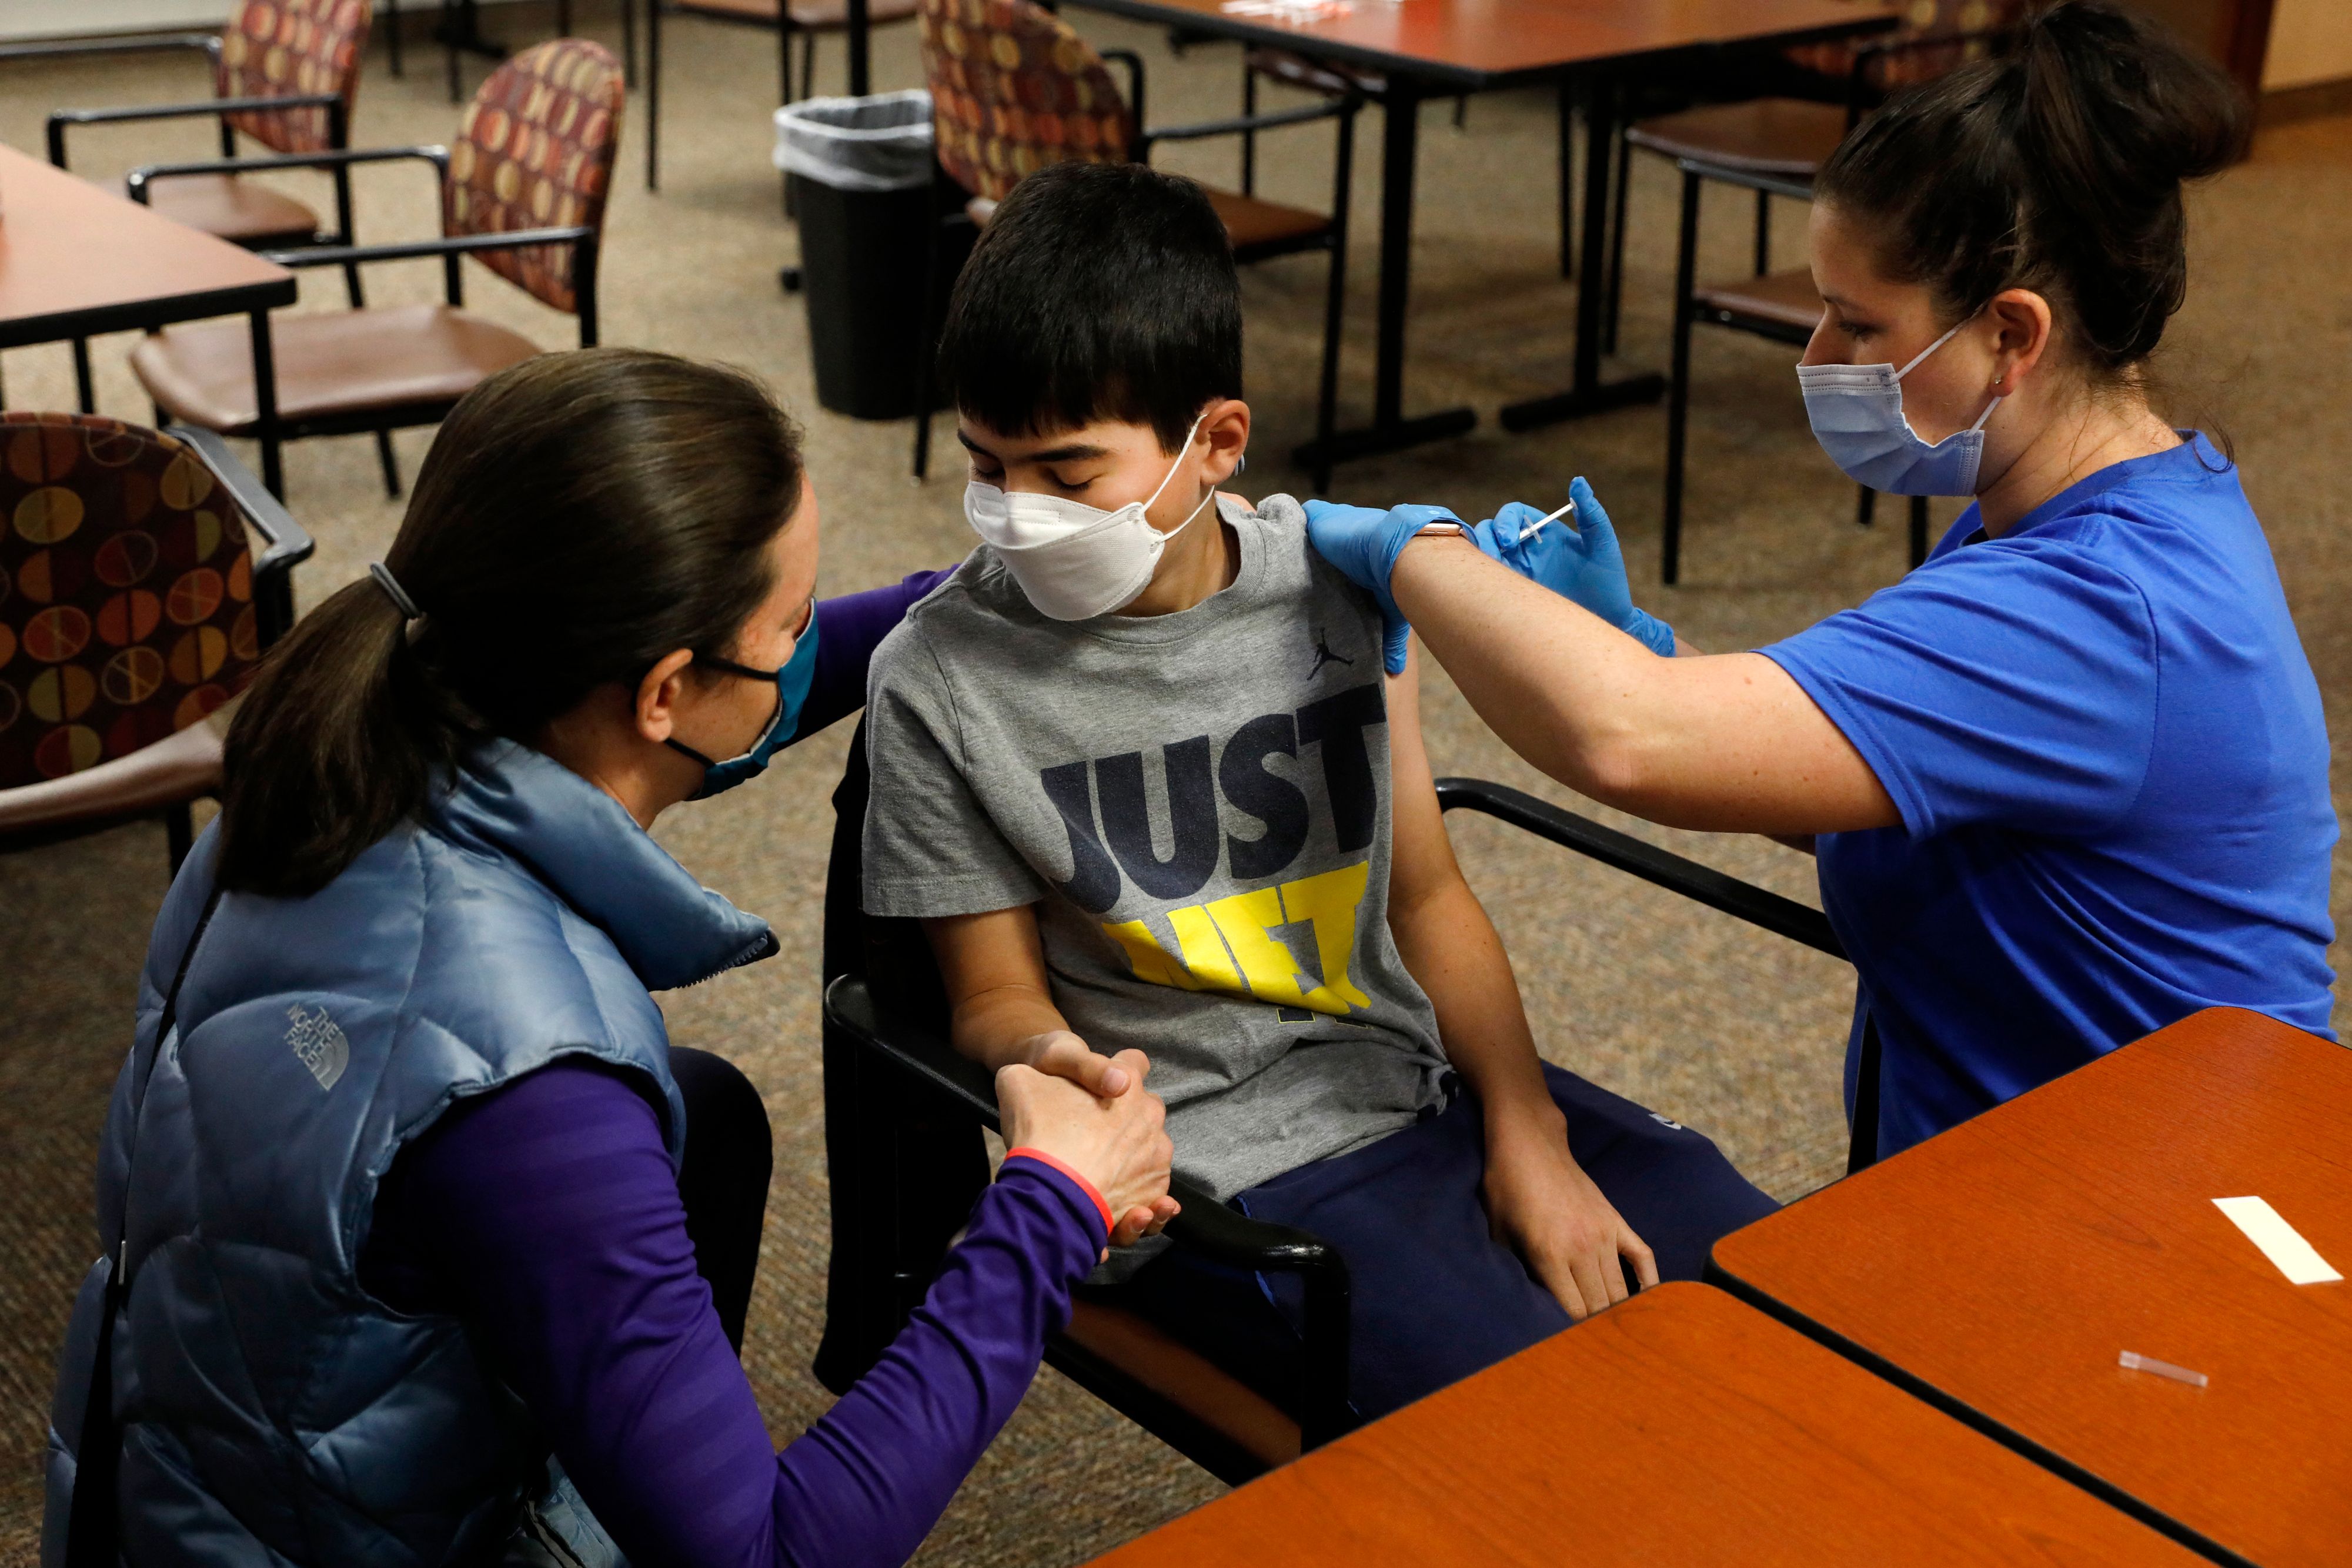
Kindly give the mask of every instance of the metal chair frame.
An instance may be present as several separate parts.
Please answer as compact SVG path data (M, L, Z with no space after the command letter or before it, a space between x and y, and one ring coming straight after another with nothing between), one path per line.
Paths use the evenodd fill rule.
M1683 178L1668 402L1668 437L1661 559L1662 581L1671 585L1678 581L1686 455L1690 329L1699 320L1802 348L1811 335L1777 321L1722 310L1704 311L1696 303L1696 257L1701 183L1711 182L1755 191L1753 274L1760 278L1769 273L1770 202L1775 195L1808 202L1813 197L1811 179L1757 173L1692 156L1675 160ZM1967 47L1980 41L1997 47L2017 37L2015 28L1994 28L1869 41L1857 47L1843 96L1849 132L1867 113L1876 94L1870 82L1879 63L1903 53ZM1618 150L1614 248L1607 287L1608 346L1613 349L1622 271L1623 209L1632 141L1622 139ZM1908 497L1908 565L1916 569L1927 555L1929 518L1927 497ZM1859 486L1855 526L1868 528L1874 523L1876 491Z
M665 0L646 0L647 16L646 185L648 191L658 191L661 88L661 16ZM813 98L817 37L824 29L803 27L791 18L789 0L779 0L778 20L780 108L796 102L792 54L793 38L805 36L799 80L798 99ZM677 0L677 8L701 20L765 30L771 23L725 11L702 9L690 0ZM793 215L788 176L784 187L787 216ZM625 17L633 14L634 0L621 0Z
M461 258L467 254L564 245L573 248L572 283L581 348L596 347L599 336L597 281L600 228L569 225L362 246L331 246L263 253L266 258L294 270L330 266L350 268L383 262L439 256L444 262L445 302L454 308L464 306ZM303 421L268 414L256 434L265 452L265 473L276 473L281 443L317 436L366 433L378 434L388 490L400 493L389 442L390 431L436 423L454 405L454 399L436 401ZM127 176L132 199L146 202L148 186L156 179L241 168L348 167L367 163L417 160L434 165L446 193L450 157L446 147L431 145L142 167ZM268 351L268 332L258 330L255 348L257 370Z
M213 99L169 105L59 110L48 114L44 131L48 161L60 170L68 169L67 133L70 127L216 117L223 161L236 165L226 172L234 173L262 166L258 161L239 159L236 132L226 117L236 113L268 113L311 108L326 110L330 151L348 149L348 110L341 95L328 93ZM217 81L223 41L216 34L189 33L153 37L64 41L0 47L0 60L179 51L203 52L210 59ZM320 246L346 246L356 244L351 183L346 167L331 169L336 215L334 230L316 234L310 243ZM94 378L87 337L70 340L79 409L83 413L95 413ZM353 308L364 308L363 287L357 266L344 267L346 296ZM388 471L392 462L387 435L381 452Z

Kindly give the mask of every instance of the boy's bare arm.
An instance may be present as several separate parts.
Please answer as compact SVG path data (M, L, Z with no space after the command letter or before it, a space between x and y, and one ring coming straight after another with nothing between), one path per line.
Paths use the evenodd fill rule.
M1387 682L1393 815L1389 921L1402 959L1433 1002L1446 1055L1479 1097L1487 1154L1483 1192L1496 1233L1517 1247L1541 1281L1578 1320L1627 1295L1625 1264L1644 1286L1657 1282L1654 1256L1576 1163L1567 1145L1564 1118L1550 1097L1506 950L1485 911L1460 872L1444 825L1419 723L1418 656L1409 652L1406 670Z
M921 923L935 955L951 1009L950 1039L957 1051L994 1071L1017 1063L1076 1082L1105 1098L1115 1098L1129 1088L1130 1075L1073 1032L1052 1000L1034 908L1026 905L980 914L924 919Z

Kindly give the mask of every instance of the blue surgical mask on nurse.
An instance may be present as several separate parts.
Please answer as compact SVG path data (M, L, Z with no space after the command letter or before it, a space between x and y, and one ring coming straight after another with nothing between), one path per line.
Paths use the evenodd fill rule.
M1901 382L1912 371L1952 340L1968 321L1962 320L1898 370L1892 363L1798 365L1797 371L1811 429L1826 453L1852 480L1885 494L1923 497L1973 497L1977 492L1986 423L2003 399L1993 395L1972 425L1931 445L1913 430L1903 407Z

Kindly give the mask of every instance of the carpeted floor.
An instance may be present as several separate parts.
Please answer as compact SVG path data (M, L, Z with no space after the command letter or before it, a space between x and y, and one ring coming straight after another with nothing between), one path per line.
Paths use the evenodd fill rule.
M1475 99L1461 133L1432 105L1422 152L1409 406L1475 403L1486 423L1469 438L1344 468L1336 490L1358 501L1444 500L1477 516L1511 498L1557 505L1574 473L1589 474L1625 534L1640 597L1702 647L1752 646L1859 601L1903 570L1901 527L1853 528L1851 492L1809 440L1785 347L1705 333L1694 355L1691 512L1681 588L1655 586L1663 413L1646 407L1519 437L1494 424L1497 406L1565 382L1574 289L1556 274L1555 109L1544 93ZM1547 1056L1713 1134L1745 1172L1783 1198L1831 1179L1843 1155L1837 1084L1850 983L1839 967L1474 820L1454 827L1461 855L1510 946ZM642 189L642 99L634 99L603 267L606 340L730 360L765 376L805 419L824 522L824 583L846 590L958 558L967 548L956 476L908 484L906 427L836 418L814 405L803 307L774 282L793 247L766 159L774 50L762 35L683 19L670 26L665 192ZM30 1563L38 1520L37 1450L56 1345L73 1286L94 1253L89 1176L99 1119L128 1038L133 977L164 882L163 832L142 827L0 862L0 1563ZM2352 246L2352 120L2269 132L2251 162L2195 197L2195 287L2164 363L2181 416L2233 435L2335 718L2352 685L2342 465L2352 380L2352 301L2338 258ZM702 879L776 923L786 956L664 1000L676 1040L733 1056L764 1090L777 1133L776 1180L745 1359L778 1440L800 1431L828 1402L804 1367L819 1334L826 1240L816 1035L817 898L845 727L788 754L761 784L672 814L661 837ZM928 1563L1051 1566L1081 1561L1218 1493L1214 1481L1051 1373L1044 1376L924 1550ZM1250 381L1262 438L1249 478L1267 491L1302 483L1284 454L1309 430L1322 262L1295 257L1246 273ZM320 542L297 592L309 604L379 557L398 524L364 437L300 444L287 462L291 507ZM95 66L0 67L0 141L34 151L49 108L196 98L204 85L188 61L132 59ZM1675 184L1666 169L1639 158L1632 193L1622 363L1653 368L1664 361ZM1204 119L1234 110L1238 65L1231 47L1171 51L1150 31L1072 11L1083 33L1149 57L1155 120ZM455 129L435 56L419 47L402 82L372 57L353 136L363 144L433 141ZM1360 418L1368 405L1378 137L1361 148L1343 398ZM1436 766L1564 795L1503 751L1436 674L1426 706ZM210 155L209 129L195 122L89 131L75 141L76 168L106 178L138 162ZM1809 900L1811 862L1766 842L1642 829L1643 835ZM361 172L362 237L373 242L431 233L432 196L417 167ZM1265 186L1305 205L1328 191L1330 132L1322 127L1268 141ZM11 351L5 361L10 407L70 407L69 361L62 346ZM572 325L478 271L470 302L553 348L570 343ZM1736 276L1748 246L1744 200L1711 208L1703 269ZM144 418L121 337L97 345L102 410ZM917 81L912 35L901 26L876 37L877 86ZM431 298L438 276L430 262L378 269L375 298ZM1167 165L1230 182L1231 149L1173 147ZM552 25L543 7L493 8L493 29L527 42ZM1786 208L1776 242L1781 266L1801 259L1801 214ZM602 5L580 6L588 34L616 41L615 18ZM332 280L311 277L305 306L337 306ZM839 47L828 47L819 82L839 91ZM430 437L399 438L410 473Z

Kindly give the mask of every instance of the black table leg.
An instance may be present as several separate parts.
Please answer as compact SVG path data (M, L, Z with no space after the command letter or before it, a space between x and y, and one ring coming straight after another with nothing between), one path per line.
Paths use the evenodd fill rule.
M846 14L848 93L855 98L869 93L869 30L868 0L847 0Z
M1368 428L1333 434L1328 455L1312 442L1296 451L1295 460L1305 466L1397 451L1466 433L1475 427L1476 413L1465 406L1405 419L1401 411L1420 94L1414 82L1391 75L1383 104L1383 171L1374 419Z
M646 0L646 55L645 82L646 108L646 183L648 192L658 191L659 131L662 70L660 0Z
M1524 432L1564 420L1655 401L1664 393L1664 377L1653 371L1605 383L1601 379L1601 346L1605 288L1611 159L1618 112L1616 85L1605 78L1590 82L1586 105L1587 133L1584 207L1579 270L1574 375L1570 390L1506 406L1499 416L1507 431Z
M268 310L252 311L250 319L254 383L256 392L257 432L261 446L263 484L268 490L282 501L285 496L277 403L274 355Z
M86 337L75 337L71 344L73 363L76 380L79 412L87 414L95 413L94 382L89 340Z
M505 46L483 37L479 31L478 0L444 0L440 22L435 32L435 40L442 44L446 51L449 95L451 103L460 102L461 91L458 60L459 53L470 53L493 60L503 61L510 52Z

